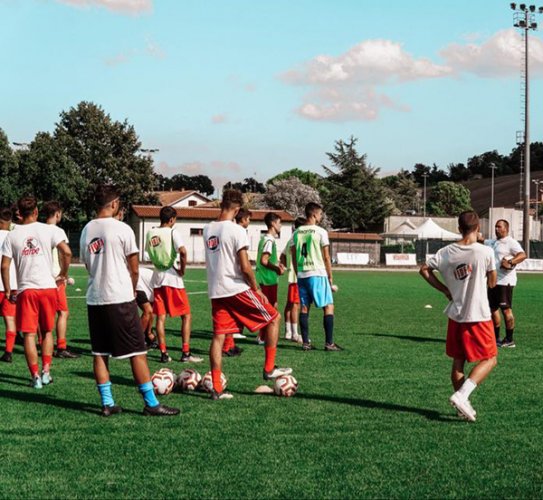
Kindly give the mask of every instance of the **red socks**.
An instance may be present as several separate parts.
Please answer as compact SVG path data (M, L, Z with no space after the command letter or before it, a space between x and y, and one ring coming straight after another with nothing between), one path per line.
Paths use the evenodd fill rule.
M52 356L50 356L42 355L42 371L45 372L49 372L52 361Z
M225 336L225 338L223 346L223 352L226 352L235 347L235 343L232 335L229 334Z
M183 343L182 346L182 352L185 353L189 353L190 351L190 347L189 343Z
M159 349L162 353L167 352L167 348L165 343L160 343L159 345Z
M64 339L57 339L57 349L61 350L65 350L67 347L67 341L64 337Z
M36 362L36 364L28 364L28 367L31 374L32 378L40 376L39 375L39 366Z
M266 346L264 347L265 351L265 360L264 369L267 373L268 372L272 371L275 365L275 361L277 348L275 347L270 347Z
M221 370L216 369L212 369L211 372L212 376L213 388L217 393L221 393L223 389L222 387L221 376Z
M6 334L6 342L5 351L8 353L12 353L14 346L16 338L16 332L7 331Z

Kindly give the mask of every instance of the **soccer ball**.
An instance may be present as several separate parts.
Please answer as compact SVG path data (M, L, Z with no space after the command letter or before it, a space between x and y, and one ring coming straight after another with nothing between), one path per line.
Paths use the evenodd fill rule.
M295 395L297 391L298 387L298 383L296 379L291 375L284 375L276 379L274 383L274 391L276 395L284 397L290 397Z
M213 389L212 375L210 371L205 374L201 380L200 385L201 388L206 392L211 393ZM225 375L221 371L221 380L223 391L227 386L227 379Z
M155 393L161 395L166 395L170 393L173 389L175 385L175 375L172 370L166 368L162 368L155 372L151 378Z
M201 375L197 371L193 369L186 369L179 374L177 378L177 385L184 391L192 391L196 389L200 383L202 379Z

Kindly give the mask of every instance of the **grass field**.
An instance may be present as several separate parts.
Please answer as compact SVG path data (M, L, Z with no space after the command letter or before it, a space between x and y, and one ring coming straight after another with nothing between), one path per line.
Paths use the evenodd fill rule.
M241 357L225 359L224 368L234 400L213 402L204 395L172 393L161 401L183 408L180 417L157 419L141 417L142 401L133 383L128 361L111 362L114 399L126 409L122 415L106 419L99 417L99 398L93 381L83 294L86 280L82 268L72 270L77 284L69 289L70 303L69 344L82 352L81 359L53 361L54 384L39 391L31 390L21 347L16 347L13 365L0 365L1 453L0 497L7 498L108 498L219 497L223 498L484 497L543 497L543 419L541 415L543 386L541 315L543 276L521 275L515 297L517 349L500 351L498 367L471 398L479 416L473 425L458 419L448 404L450 362L444 353L444 298L425 284L416 273L335 272L340 291L336 296L336 339L346 350L340 353L323 352L322 311L312 311L311 336L319 350L307 353L283 340L278 353L278 364L292 366L300 385L298 395L289 399L251 394L261 382L263 353L252 337L238 342L245 349ZM210 342L210 308L206 293L205 271L188 269L187 280L194 315L193 351L205 356ZM170 354L177 360L181 352L177 320L168 320ZM157 350L149 354L151 370L159 369ZM184 366L175 360L170 366L180 373ZM208 370L207 361L197 369L203 373Z

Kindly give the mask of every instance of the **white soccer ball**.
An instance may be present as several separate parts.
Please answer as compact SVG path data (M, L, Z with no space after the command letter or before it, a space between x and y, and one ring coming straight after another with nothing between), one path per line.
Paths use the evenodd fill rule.
M73 285L75 284L75 280L71 277L68 277L67 280L67 284L69 285Z
M211 393L213 389L212 375L210 371L205 374L201 380L200 387L206 392ZM221 375L221 379L222 389L225 390L227 386L227 379L224 373L222 371Z
M298 383L294 376L290 375L284 375L276 379L274 383L274 391L276 395L283 397L291 397L295 395L297 391L298 387Z
M331 286L332 292L334 292L334 293L338 291L339 289L339 287L338 286L334 284L334 285Z
M161 395L166 395L170 393L173 389L175 385L175 375L171 369L165 368L161 368L156 372L152 375L151 379L154 389L155 393Z
M193 369L186 369L179 374L177 378L177 384L181 389L183 391L193 391L197 388L200 383L202 379L201 375L197 371Z

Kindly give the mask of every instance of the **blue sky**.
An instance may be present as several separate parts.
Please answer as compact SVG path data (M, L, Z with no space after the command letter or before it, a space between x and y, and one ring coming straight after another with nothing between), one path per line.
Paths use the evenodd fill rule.
M494 148L505 155L514 147L516 130L520 130L519 37L511 27L513 14L507 1L422 1L308 0L0 0L1 80L0 125L12 141L29 142L39 130L53 130L60 112L86 99L99 104L115 119L126 119L135 126L145 148L159 148L155 156L156 169L166 175L203 173L211 176L217 184L255 175L261 182L279 172L296 167L319 172L335 140L353 135L370 163L388 174L421 162L446 167L449 162L465 162L468 157ZM536 110L543 109L543 45L540 32L531 35L532 79L532 140L542 140L543 126Z

